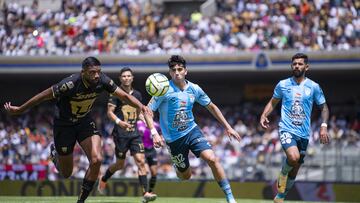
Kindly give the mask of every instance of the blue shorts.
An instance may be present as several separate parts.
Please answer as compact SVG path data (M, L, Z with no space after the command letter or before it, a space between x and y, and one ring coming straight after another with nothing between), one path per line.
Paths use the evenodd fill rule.
M169 152L170 152L172 161L177 169L178 171L182 172L186 171L189 167L189 157L188 159L189 150L198 158L199 158L202 151L209 149L211 149L211 145L203 135L203 134L197 125L195 128L191 130L188 134L170 143L167 143Z
M285 150L292 146L297 146L298 150L299 150L300 156L299 163L302 164L304 163L304 157L305 157L308 144L309 140L295 135L290 133L286 131L281 131L280 134L280 141L283 149Z

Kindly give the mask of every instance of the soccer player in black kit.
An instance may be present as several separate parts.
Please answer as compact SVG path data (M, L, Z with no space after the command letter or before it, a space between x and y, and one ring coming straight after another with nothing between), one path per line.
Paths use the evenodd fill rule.
M98 191L103 195L105 191L107 182L116 171L125 169L125 164L126 154L128 150L133 157L138 169L138 173L139 183L142 189L143 195L143 202L145 203L156 199L156 195L148 192L147 175L147 171L145 163L144 145L142 141L142 138L138 131L136 124L138 120L142 118L142 115L137 110L137 109L120 100L116 97L111 96L109 99L107 115L115 124L112 134L115 145L116 158L116 162L110 165L103 176L99 180ZM121 69L119 79L121 83L119 86L122 90L132 95L140 101L142 100L142 96L140 92L133 88L132 84L134 79L133 72L128 66Z
M130 105L142 112L148 125L153 126L151 114L147 108L139 101L134 97L126 93L120 88L107 76L101 72L101 63L96 57L88 57L83 60L81 73L74 74L68 77L33 97L20 106L12 106L9 101L4 104L5 110L14 115L22 114L26 110L47 100L56 99L56 111L54 121L54 145L51 146L51 154L53 162L63 177L67 178L72 175L73 165L73 149L77 141L85 153L89 161L89 166L84 177L80 194L77 203L84 203L86 198L89 196L98 177L100 168L102 162L101 143L101 138L93 120L90 116L94 101L100 94L104 90L111 93Z

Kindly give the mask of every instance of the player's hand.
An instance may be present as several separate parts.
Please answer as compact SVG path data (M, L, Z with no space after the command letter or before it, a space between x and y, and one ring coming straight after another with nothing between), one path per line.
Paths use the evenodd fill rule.
M239 135L237 131L236 131L232 128L226 130L228 136L231 141L232 139L232 137L236 139L236 140L240 142L241 138L241 136Z
M260 119L260 124L262 128L267 129L269 127L269 123L270 123L267 117L263 115L262 115Z
M164 140L162 136L161 136L157 133L153 135L152 135L154 146L155 148L159 148L163 146L164 146L165 141Z
M125 130L133 127L134 126L126 122L122 121L121 120L118 124L118 127L119 125L122 129L126 129Z
M320 134L319 132L320 136L320 143L323 144L328 144L329 142L329 136L327 131L327 127L321 127L320 130Z
M22 113L22 110L21 112L20 107L16 106L12 106L11 103L12 102L6 102L4 105L5 110L11 115L18 115Z

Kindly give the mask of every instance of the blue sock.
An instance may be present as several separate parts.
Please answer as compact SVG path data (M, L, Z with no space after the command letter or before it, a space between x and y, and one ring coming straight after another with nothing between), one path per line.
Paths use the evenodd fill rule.
M218 182L218 183L221 188L225 194L226 196L227 201L232 200L230 199L234 199L232 192L231 187L228 180L226 179L224 179Z
M284 193L277 193L276 198L279 198L284 199L289 191L293 186L295 182L295 177L294 179L290 177L288 177L285 191Z
M293 167L288 164L288 160L286 159L284 162L282 167L281 172L283 175L287 175L292 169Z

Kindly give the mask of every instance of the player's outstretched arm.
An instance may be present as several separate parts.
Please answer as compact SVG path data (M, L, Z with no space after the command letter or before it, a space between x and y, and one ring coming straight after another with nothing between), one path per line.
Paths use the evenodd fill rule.
M44 101L49 100L54 98L52 89L51 87L41 92L34 96L30 99L20 106L15 106L11 105L11 102L6 102L4 105L5 110L10 114L13 115L17 115L21 114L32 107L37 105L43 102Z
M127 102L130 105L136 108L141 109L143 108L143 104L137 99L133 96L127 93L120 88L118 87L113 94L114 95L116 96L123 101Z
M280 100L273 97L272 97L265 107L261 116L260 121L260 125L265 129L267 129L269 126L269 122L268 118L267 118L270 113L274 110Z
M320 143L323 144L328 144L329 142L329 137L327 129L327 124L329 117L329 111L328 107L326 103L323 104L319 106L319 107L321 111L322 125L321 123L320 132Z
M113 94L122 100L127 102L130 105L136 108L141 111L144 115L145 116L147 115L145 114L152 115L150 110L137 99L133 96L127 93L120 88L117 88Z
M232 128L223 115L220 110L214 103L210 102L210 104L206 106L206 107L211 114L225 127L227 134L231 140L231 137L235 138L236 140L240 141L241 139L240 135Z

